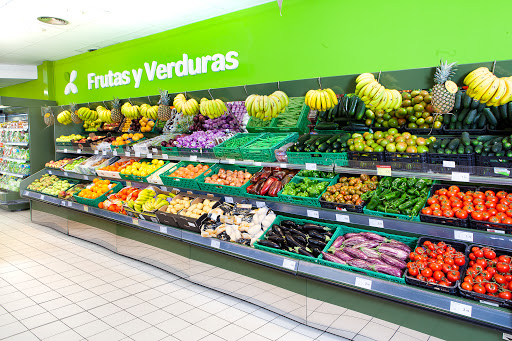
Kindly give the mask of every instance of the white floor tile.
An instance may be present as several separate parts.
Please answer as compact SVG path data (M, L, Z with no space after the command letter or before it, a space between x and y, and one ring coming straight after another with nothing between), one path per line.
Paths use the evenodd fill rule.
M136 317L133 315L129 313L124 310L122 310L113 314L103 317L102 320L108 324L113 327L115 327L127 322L134 320Z
M56 321L48 324L46 324L31 330L38 338L43 339L62 333L65 331L69 330L69 327L64 324L64 323L60 321Z
M87 341L116 341L125 339L128 340L132 340L128 338L127 339L126 335L113 328L111 328L94 335L87 338Z
M140 317L160 309L146 302L133 306L125 310L135 316Z
M140 319L135 319L130 321L123 324L117 326L116 329L126 335L131 337L132 335L151 327L151 325L144 321Z
M278 341L310 341L315 339L309 337L305 335L303 335L295 331L290 331L278 339Z
M94 321L87 323L73 329L77 332L83 337L87 339L92 336L109 329L112 328L104 322L100 320L94 320Z
M97 319L95 316L86 311L67 317L61 320L63 322L68 326L71 328L75 328L82 325L93 321Z
M224 339L229 341L233 341L238 340L248 334L249 334L249 331L243 328L233 324L231 324L216 331L214 334Z
M20 333L9 337L8 340L11 341L39 341L39 340L33 333L29 331L25 331L25 332Z
M40 314L20 321L29 329L33 329L43 325L48 324L52 322L57 321L57 318L53 315L47 312Z
M12 337L12 336L23 332L27 330L27 329L21 322L17 321L12 323L5 325L0 328L0 339L8 338Z
M121 311L121 308L111 303L109 303L89 310L89 312L99 318L103 318L103 317L111 315L120 311Z
M144 302L143 300L134 296L130 296L111 302L115 305L121 308L122 309L127 309L136 305Z
M177 317L173 317L172 319L168 320L156 325L157 328L171 335L191 325L191 324Z
M155 327L150 327L146 329L134 334L130 336L133 340L138 341L157 341L162 339L168 336L169 335L165 332ZM176 337L176 335L173 336Z
M84 311L81 307L75 304L71 304L66 306L56 309L50 311L53 315L60 319L64 319L64 318L78 314Z
M18 310L14 311L11 313L17 320L21 320L37 315L38 315L43 313L47 311L39 305L34 305Z
M44 341L78 341L83 339L83 337L79 334L72 330L68 330L64 332L56 335L54 335L48 338L44 339Z

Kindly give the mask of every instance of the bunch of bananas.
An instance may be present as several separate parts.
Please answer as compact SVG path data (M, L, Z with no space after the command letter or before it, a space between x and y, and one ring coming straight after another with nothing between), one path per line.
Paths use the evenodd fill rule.
M133 106L131 103L127 102L123 104L121 108L121 112L126 118L135 119L141 117L140 111L140 107L137 105Z
M326 89L310 90L306 93L305 102L312 110L323 111L329 110L333 108L338 104L338 100L333 90L329 88Z
M68 110L64 110L57 115L57 121L62 124L65 125L72 123L71 116L71 112Z
M388 112L400 108L402 103L402 95L395 89L391 90L387 89L379 83L371 73L363 73L356 78L356 90L355 92L358 97L362 99L366 106L373 110L384 110Z
M89 109L88 107L82 107L78 109L76 113L79 118L83 121L94 121L98 119L98 115L97 111Z
M245 104L247 111L249 115L260 119L266 121L270 120L278 116L279 114L284 112L289 103L289 99L285 92L280 91L276 91L269 96L265 96L257 95L253 94L247 97Z
M157 120L158 118L158 105L151 106L148 104L145 103L140 106L140 112L143 118L144 117L145 117L149 119Z
M152 212L159 209L164 206L168 204L167 197L167 196L163 194L159 194L156 198L153 198L145 202L142 206L142 210L146 212Z
M464 80L464 84L468 86L467 94L474 99L486 104L488 106L499 106L512 101L512 77L506 77L498 78L486 67L481 67L474 70L467 75Z
M187 100L186 99L185 95L181 94L178 94L174 99L173 104L177 111L182 113L185 115L193 116L197 114L198 113L200 108L198 103L194 98Z
M113 121L111 115L111 111L106 108L102 106L98 106L96 109L99 118L102 122L109 123L113 123Z
M155 191L149 188L146 188L140 192L135 200L131 199L126 201L126 205L130 208L138 212L144 212L142 211L150 212L160 208L168 203L166 199L173 196L168 196L164 194L158 194L157 196Z
M201 114L210 118L210 119L214 118L219 117L224 114L227 110L227 108L225 104L222 100L219 99L209 100L205 98L202 98L200 102L200 110Z

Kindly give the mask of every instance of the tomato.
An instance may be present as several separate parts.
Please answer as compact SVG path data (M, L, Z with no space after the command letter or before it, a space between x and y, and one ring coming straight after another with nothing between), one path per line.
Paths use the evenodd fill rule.
M463 266L465 263L465 257L455 257L454 260L455 265L459 266Z
M428 205L430 205L434 204L439 203L438 199L434 197L432 197L427 200Z
M502 191L500 191L496 193L496 196L501 199L506 197L507 193L508 192Z
M421 214L430 215L431 215L433 211L432 208L428 207L424 207L421 212L423 213Z
M501 220L505 219L503 218L509 217L503 212L498 212L494 215L497 217Z
M457 202L452 202L451 207L454 208L461 208L463 207L463 203L459 201L455 201Z
M474 282L473 277L469 276L467 276L464 278L464 282L469 282L467 283L473 284Z
M504 218L502 221L502 223L507 224L512 224L512 218L510 217L506 217L508 218Z
M443 215L441 210L439 209L435 209L434 211L433 209L432 215L441 217Z
M488 259L494 259L496 258L496 254L492 249L488 248L486 248L483 253L484 253L484 257Z
M461 202L461 199L456 196L453 196L449 198L449 200L451 203L456 202Z
M465 211L469 213L468 214L472 213L474 211L474 207L471 205L465 205L461 208Z
M456 216L457 218L462 219L466 219L468 216L468 212L462 209L458 211L457 210Z
M508 193L510 194L507 194L506 199L507 199L512 201L512 193Z
M442 265L438 263L434 262L433 262L429 264L429 268L433 271L438 271L442 269Z
M442 286L450 286L452 285L448 282L446 281L440 281L438 284Z
M419 272L417 268L411 268L408 270L409 274L410 275L416 277L414 276L418 276Z
M460 190L458 186L453 185L449 187L448 190L452 192L458 193Z
M453 282L455 282L460 279L460 272L455 270L451 270L453 271L448 272L447 277L448 281Z
M502 212L507 212L505 211L509 208L508 207L500 203L501 204L497 204L496 207L497 211Z
M512 217L512 209L507 209L506 214L508 217Z
M501 223L501 219L499 217L495 216L491 216L489 219L489 222L494 223Z
M425 277L431 277L433 272L432 271L431 269L427 267L428 268L426 268L422 270L421 271L421 275Z
M494 283L486 283L485 286L486 292L491 293L496 293L498 290L498 286Z
M485 270L481 272L481 276L485 279L484 280L488 281L492 278L492 274L489 271Z
M491 275L491 279L493 277L496 272L496 268L488 266L486 269L486 271Z
M461 285L461 288L468 291L472 291L473 289L473 285L467 282L463 282Z
M463 192L459 192L455 195L460 199L461 199L465 198L465 194Z
M430 206L433 210L436 209L440 209L440 204L438 203L433 203L435 204L431 204Z
M440 196L443 195L447 195L445 194L449 191L445 188L442 188L437 191Z
M453 259L449 257L445 257L443 260L444 263L450 265L454 265L454 261Z
M442 280L445 276L443 272L438 270L439 271L434 271L433 276L433 278L437 281L438 281Z
M497 273L493 275L493 277L496 282L500 284L503 284L507 282L505 276L501 275Z
M474 280L475 283L481 283L485 281L484 277L480 275L479 275L475 277Z
M508 273L510 270L510 265L507 263L502 262L498 262L496 266L496 270L500 273Z
M484 194L487 198L487 196L494 196L496 195L494 191L488 190L487 191L486 190Z
M445 209L443 212L443 216L446 217L453 217L454 215L454 214L453 210L449 209Z
M506 206L510 206L512 203L512 201L506 198L501 198L499 202L504 205Z
M489 209L488 211L491 216L498 214L498 211L494 208Z
M437 281L432 277L428 277L427 280L427 282L432 283L436 283Z
M471 215L472 219L479 220L479 221L483 220L483 214L479 211L474 211L470 213L472 214Z
M475 284L473 287L473 291L477 293L484 294L486 293L486 291L485 287L481 284Z
M479 204L483 204L485 202L483 198L474 198L473 200L473 204L475 205Z
M488 220L490 217L490 215L488 211L484 211L482 212L483 220Z
M507 282L512 282L512 275L505 275L505 278Z
M485 202L485 206L488 208L494 208L496 207L496 203L492 201L489 200Z
M486 210L486 206L483 204L477 204L476 206L475 204L475 209L476 211L480 211L481 212Z
M442 267L442 271L445 273L447 273L453 270L453 267L452 266L448 264L444 264Z
M456 195L456 193L451 191L447 191L446 194L447 197L450 198Z
M473 279L477 274L477 273L475 269L473 268L469 268L466 272L467 275L472 277Z
M475 191L473 194L474 198L483 199L485 198L485 194L483 192L479 191Z
M505 263L510 264L512 259L510 256L506 255L501 255L498 257L498 261L501 262Z
M512 297L512 295L510 291L503 291L499 293L498 296L499 297L503 299L510 300Z
M441 209L443 212L444 214L444 211L449 210L451 209L451 205L449 204L441 204Z
M484 269L487 267L487 261L485 259L481 258L480 258L476 260L476 264L480 266Z

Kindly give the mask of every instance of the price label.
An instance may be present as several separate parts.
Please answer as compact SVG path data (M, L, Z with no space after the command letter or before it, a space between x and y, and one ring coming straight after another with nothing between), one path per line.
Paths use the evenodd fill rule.
M168 159L169 155L168 157L168 154L162 154L163 159Z
M191 227L196 227L196 225L192 222L188 222L188 225Z
M287 164L285 163L280 163L280 166L278 167L282 168L286 168L287 166Z
M473 233L464 231L454 230L454 239L466 241L473 242Z
M212 239L211 242L211 247L216 248L220 248L220 241L215 239Z
M125 152L125 156L129 157L131 155L130 152Z
M488 232L491 232L501 234L505 234L505 231L503 230L491 229L487 229Z
M294 271L296 267L296 262L288 259L284 259L282 265L285 268Z
M155 223L158 223L158 219L155 217L150 217L150 220Z
M191 155L189 159L191 159L189 160L193 162L197 161L197 155Z
M499 304L497 303L484 300L480 300L480 303L486 304L491 306L498 307L499 307Z
M79 154L83 151L81 149L77 149L77 151L75 151Z
M135 225L139 225L139 222L137 218L132 218L132 224Z
M52 175L53 174L51 170L50 171L49 169L48 174Z
M99 154L99 151L98 150L94 150L94 154L97 155Z
M159 151L155 148L152 148L152 153L157 154L158 152Z
M369 226L380 228L383 228L384 226L383 220L379 219L377 219L369 218Z
M235 164L236 160L234 159L227 159L229 165L230 164Z
M233 203L234 201L232 197L225 197L224 199L226 203Z
M66 206L66 201L62 200L61 202L61 206Z
M140 157L141 156L140 152L135 152L135 157Z
M258 162L254 161L253 164L255 166L262 166L262 162Z
M68 149L64 149L64 153L68 153Z
M28 196L29 192L25 190L24 193L25 196Z
M454 313L455 313L469 317L471 317L472 313L472 307L469 305L463 304L458 302L450 301L450 311Z
M305 163L305 166L306 170L317 170L317 165L313 163Z
M64 172L64 176L68 176L69 175L68 172Z
M167 234L167 227L162 225L160 225L159 228L161 233Z
M391 176L392 172L391 171L391 166L383 165L377 165L376 167L377 171L377 175L380 176Z
M495 167L494 169L494 173L497 174L507 176L511 175L510 174L510 173L509 169L505 168Z
M264 202L257 201L256 204L257 207L260 208L265 207L266 205L266 203Z
M461 182L469 182L470 180L470 175L469 173L461 172L452 172L452 176L451 179L452 181Z
M167 192L167 187L163 186L159 187L162 188L160 189L166 192Z
M371 290L372 285L372 281L371 280L358 277L356 277L355 282L355 286L365 289Z
M72 207L73 203L70 201L68 201L67 205L69 206L67 207Z
M88 213L89 209L87 205L83 205L83 209L86 213L87 211Z
M307 216L313 218L319 218L319 212L315 210L312 210L308 209L307 212Z
M147 154L147 158L153 158L153 154L149 153Z
M133 184L129 181L126 181L126 185L127 187L131 187L132 185Z
M339 223L340 222L350 223L350 216L342 214L336 214L336 219Z
M455 161L450 161L444 160L443 163L443 167L448 168L455 168L456 166Z
M40 195L40 199L43 200L44 200L45 196L44 195Z
M113 156L117 156L118 154L116 150L115 150L112 152ZM107 151L102 151L102 155L106 155L107 153Z

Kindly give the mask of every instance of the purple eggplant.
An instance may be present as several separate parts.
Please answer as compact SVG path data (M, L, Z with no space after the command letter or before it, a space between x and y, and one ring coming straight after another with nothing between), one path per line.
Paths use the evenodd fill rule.
M348 247L344 248L344 250L347 254L354 258L359 259L365 260L369 258L365 253L360 250L352 248L353 247Z
M329 261L341 264L348 264L345 261L339 258L334 256L334 255L324 252L322 252L323 258Z
M370 264L363 260L359 259L353 259L347 262L347 264L351 266L363 269L370 269Z
M381 259L379 258L369 258L367 261L367 263L371 265L373 264L384 265L389 265Z
M361 233L347 233L344 235L345 239L347 239L358 236L361 236Z
M341 236L337 237L335 241L333 243L331 247L337 248L340 247L345 239L345 237L344 236Z
M382 253L380 259L389 265L393 266L400 269L405 269L407 266L407 264L403 261L388 255L384 253Z
M353 257L348 254L347 253L340 250L337 250L334 254L336 257L342 260L347 262L353 259Z
M375 264L369 266L371 270L397 277L401 277L402 275L402 271L390 265L383 265Z
M401 247L401 248L410 253L412 250L409 246L404 243L400 242L401 241L392 240L388 243L393 244L400 245Z
M389 240L383 236L380 235L375 233L369 232L364 232L360 234L362 235L366 238L370 240L375 240L381 242L386 242Z
M357 248L362 248L360 247L372 248L377 247L380 243L380 242L373 240L369 240L364 242L363 243L357 244L352 247Z
M365 247L360 247L362 248L357 248L362 252L369 258L380 258L381 255L382 254L377 251L376 250Z
M343 244L347 246L351 246L363 243L363 242L367 241L367 239L361 236L354 236L356 237L352 237L344 240Z
M399 248L395 247L387 246L382 246L382 245L376 248L378 252L384 253L401 260L405 261L409 255L409 252L407 252Z

